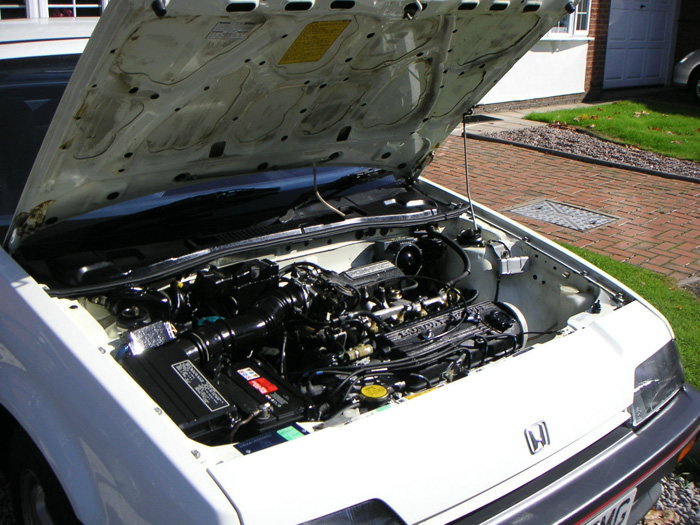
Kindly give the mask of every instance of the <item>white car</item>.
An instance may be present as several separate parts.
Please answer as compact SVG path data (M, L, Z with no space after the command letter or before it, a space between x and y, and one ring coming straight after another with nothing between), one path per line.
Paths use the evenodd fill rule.
M62 55L81 54L97 22L97 18L86 17L86 18L36 19L21 19L5 20L0 23L0 60L12 60L22 58L28 58L35 59L36 57Z
M685 381L671 328L659 313L631 290L545 238L465 197L419 178L442 141L515 61L573 6L563 1L439 0L430 2L353 0L113 0L97 25L47 129L39 111L56 98L33 91L46 82L61 92L61 73L41 63L3 91L1 101L17 101L24 109L4 116L3 175L11 188L26 177L24 191L3 204L5 241L0 260L0 433L16 509L26 523L241 523L250 524L405 523L634 524L659 497L659 480L693 444L700 424L700 396Z

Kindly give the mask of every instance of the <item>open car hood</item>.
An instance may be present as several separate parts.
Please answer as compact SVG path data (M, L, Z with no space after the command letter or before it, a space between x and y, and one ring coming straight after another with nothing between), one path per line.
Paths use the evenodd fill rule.
M7 242L14 250L22 239L47 226L105 206L210 178L287 168L327 164L390 168L407 177L417 177L439 145L466 113L572 5L564 0L433 0L425 5L407 0L267 0L175 0L165 3L148 0L115 0L109 4L80 60L45 139L15 214Z

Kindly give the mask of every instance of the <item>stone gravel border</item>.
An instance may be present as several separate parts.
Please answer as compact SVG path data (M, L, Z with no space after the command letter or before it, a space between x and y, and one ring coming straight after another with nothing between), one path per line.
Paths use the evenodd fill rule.
M640 525L698 525L700 521L700 494L692 481L688 482L681 476L669 475L661 480L662 494L654 509L650 511Z
M573 160L621 169L629 170L670 179L681 180L700 184L700 163L669 158L654 153L641 150L632 150L623 146L596 138L589 134L566 129L560 129L540 126L512 131L506 131L485 135L467 132L467 138L472 139L511 145L566 158ZM646 164L652 164L660 158L666 164L678 164L665 171L653 169L637 164L607 160L606 150L614 149L619 156L628 160L635 160L629 153L634 152L634 157L645 159ZM542 133L560 137L563 134L574 134L575 140L570 142L586 143L585 154L574 152L580 148L568 145L562 146L560 141L546 141L551 144L555 142L559 149L542 146ZM687 172L688 166L692 175L685 175L677 171Z

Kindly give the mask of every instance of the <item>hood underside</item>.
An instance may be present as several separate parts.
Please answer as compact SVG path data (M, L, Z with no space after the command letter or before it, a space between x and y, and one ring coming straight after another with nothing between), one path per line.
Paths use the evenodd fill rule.
M437 0L424 5L406 0L305 1L173 0L165 5L150 1L114 0L103 15L77 67L35 163L12 223L10 247L15 249L22 239L49 225L112 204L207 179L261 171L326 164L390 168L410 178L418 175L439 145L466 113L567 10L564 0L521 1L487 0Z

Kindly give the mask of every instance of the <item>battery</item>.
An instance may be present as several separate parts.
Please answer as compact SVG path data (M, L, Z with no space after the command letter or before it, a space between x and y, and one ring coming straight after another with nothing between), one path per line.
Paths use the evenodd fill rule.
M238 407L241 413L241 418L246 419L254 415L250 421L241 427L237 438L259 433L280 428L305 419L309 404L301 395L296 393L273 369L258 361L248 360L229 365L224 371L224 375L232 382L226 388L227 397Z

